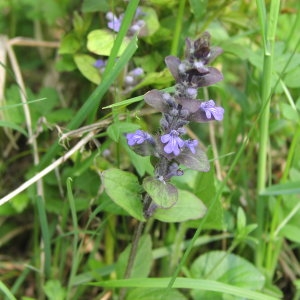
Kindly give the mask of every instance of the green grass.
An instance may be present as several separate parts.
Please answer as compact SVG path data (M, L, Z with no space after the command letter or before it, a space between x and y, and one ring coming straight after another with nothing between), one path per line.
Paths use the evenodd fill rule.
M165 299L299 299L300 213L299 198L300 162L300 84L299 80L300 40L298 32L300 17L298 1L246 1L242 0L202 1L192 0L150 1L63 1L45 0L41 6L13 1L1 2L0 75L0 140L0 299L50 300L79 299ZM171 183L193 199L200 198L207 209L202 218L179 223L131 217L141 215L140 207L129 200L141 198L143 178L154 175L149 157L140 157L128 148L124 134L138 128L153 133L159 132L159 114L143 102L143 95L153 89L174 92L174 82L164 63L165 56L172 55L183 57L186 37L196 39L206 30L210 32L213 46L220 46L224 52L212 64L224 74L224 81L198 91L198 99L212 99L225 108L224 121L189 125L188 136L198 139L210 158L211 169L207 174L183 168L184 176L173 178ZM102 56L100 51L91 52L91 32L102 29L103 45L113 48L109 57ZM142 7L145 29L138 35L128 34L138 7ZM111 10L118 16L124 12L122 25L118 33L108 29L105 14ZM145 73L131 90L125 84L125 77L134 67L142 67ZM105 70L100 72L92 65L98 58L107 59ZM111 169L122 169L109 185L104 183ZM162 218L174 220L169 210ZM160 184L161 193L171 187ZM184 206L180 213L188 215ZM113 37L112 43L104 39ZM150 188L155 189L150 179Z

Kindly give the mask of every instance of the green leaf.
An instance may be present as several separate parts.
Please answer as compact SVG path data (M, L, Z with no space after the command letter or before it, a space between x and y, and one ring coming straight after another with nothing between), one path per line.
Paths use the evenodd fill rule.
M17 300L11 292L9 288L1 281L0 282L0 290L2 293L0 294L4 294L7 298L5 299L12 300Z
M224 251L212 251L202 255L193 262L191 269L192 276L196 278L205 278L210 280L214 280L249 290L261 290L264 285L265 279L264 275L260 272L248 261L234 254L228 253ZM193 299L197 300L200 299L212 299L219 300L224 299L221 294L209 291L193 291ZM237 299L245 299L243 296Z
M126 300L150 300L161 299L161 295L165 292L165 289L161 289L157 288L156 289L146 288L135 288L137 289L130 290L126 296ZM187 298L182 294L178 291L173 289L173 290L164 295L163 299L166 300L186 300Z
M130 160L135 168L139 175L139 176L143 177L147 171L148 174L153 174L153 167L150 161L150 157L148 156L144 157L137 154L127 145L125 148L125 149L129 156Z
M48 281L47 281L44 287L44 290L46 295L49 300L62 300L66 299L66 291L62 286L59 280L50 280Z
M123 171L118 169L110 169L102 172L102 178L106 192L112 200L126 211L133 217L141 221L145 221L143 214L143 210L141 192L141 187L136 176L128 172Z
M181 222L194 219L198 219L204 216L206 209L204 205L201 200L191 193L187 191L181 190L178 189L178 200L175 205L168 209L157 209L154 214L154 218L164 222Z
M121 135L127 133L132 132L140 128L140 126L136 124L128 122L118 122L110 125L107 129L107 133L110 138L116 142L118 142L120 138Z
M111 52L111 50L115 41L115 35L114 33L104 29L97 29L99 30L94 30L89 33L88 35L88 39L87 46L88 50L98 55L109 56ZM122 42L121 46L118 53L119 57L124 51L128 45L130 41L128 37L125 37Z
M101 81L101 79L99 71L95 66L94 68L94 64L96 60L92 57L88 55L84 54L78 54L74 56L74 60L77 67L84 77L88 79L90 81L98 85Z
M290 72L289 71L285 77L284 81L287 86L291 88L299 88L300 86L299 78L300 74L300 69L298 67L296 68Z
M29 205L30 200L27 193L25 192L21 192L23 193L20 193L11 200L10 203L17 213L19 213L23 212L26 207L27 209L28 203Z
M108 1L106 0L84 0L82 6L82 10L84 13L93 12L99 12L97 11L105 12L109 11L110 7Z
M220 199L215 200L216 193L214 168L212 164L211 165L209 172L205 173L198 173L195 184L194 191L195 195L201 199L206 207L210 210L207 216L204 224L204 228L215 229L219 229L219 230L223 228L223 209L222 204ZM211 149L208 154L210 158L212 156Z
M296 182L289 182L281 184L273 185L269 187L268 187L262 191L261 191L260 195L265 196L275 195L294 194L300 194L300 182L298 181Z
M246 224L246 216L244 210L240 207L238 207L237 218L237 231L239 232L243 230L245 228Z
M136 255L130 277L135 278L147 277L150 273L153 260L152 255L152 243L150 235L145 235L140 238L138 245L137 255ZM129 260L129 254L132 246L130 243L126 248L120 255L117 262L116 267L117 278L124 278L125 271Z
M206 12L207 6L207 0L189 0L190 4L191 10L195 16L195 19L199 21L203 17Z
M177 202L178 198L178 192L175 186L172 185L172 184L161 181L152 177L146 177L143 181L143 186L146 191L150 196L155 204L160 208L169 208L171 207Z
M12 122L6 121L1 121L0 119L0 127L8 128L18 131L24 135L28 137L28 135L26 131L20 126L19 126L16 124Z
M176 159L179 163L184 165L190 169L199 171L200 172L208 172L210 168L209 162L205 152L203 151L198 147L196 149L196 153L194 154L188 149L184 149L181 153Z
M280 298L267 295L268 294L253 291L233 285L231 285L216 281L212 280L185 278L177 277L171 288L192 289L206 291L212 291L220 293L224 295L231 295L241 297L248 300L277 300ZM134 279L116 280L112 280L90 283L90 285L95 286L115 288L118 287L123 287L127 288L132 287L155 288L166 288L170 282L171 278L132 278ZM206 300L204 297L200 300Z
M59 54L73 54L77 52L80 49L81 45L80 41L77 36L74 32L70 32L72 33L69 33L62 38L61 44L59 50Z
M287 224L281 229L279 235L284 237L293 242L300 244L300 230L298 226Z
M141 6L140 8L145 15L143 18L143 19L145 22L145 31L144 28L142 28L139 34L139 36L149 36L153 34L158 30L160 25L158 19L156 11L152 8L151 7L147 7Z
M73 55L69 54L64 54L66 55L60 55L58 58L58 59L55 64L55 67L57 71L62 72L66 71L69 72L75 70L76 70L76 65L73 58Z
M296 123L299 122L299 114L296 109L295 109L290 105L286 103L280 103L280 109L282 113L284 118L291 121L296 122Z

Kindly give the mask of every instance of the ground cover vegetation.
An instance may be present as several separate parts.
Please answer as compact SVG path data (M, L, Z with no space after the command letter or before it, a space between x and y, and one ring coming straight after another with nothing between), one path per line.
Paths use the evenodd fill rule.
M300 299L300 222L300 115L300 72L299 1L195 0L149 0L145 1L75 0L13 1L0 1L0 179L0 298L29 300L100 299L148 300L153 299Z

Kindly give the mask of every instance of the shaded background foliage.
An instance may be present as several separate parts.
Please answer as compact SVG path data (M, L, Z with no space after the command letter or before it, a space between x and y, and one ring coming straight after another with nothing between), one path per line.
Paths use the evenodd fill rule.
M202 225L203 231L188 258L181 273L184 277L211 279L286 299L297 299L300 273L299 256L299 167L299 76L299 5L297 1L281 1L274 51L274 67L271 79L272 92L269 125L267 185L271 187L258 196L257 185L260 128L258 121L264 106L260 91L265 83L263 59L264 43L257 5L261 1L199 1L157 0L141 1L140 5L147 13L145 19L147 29L138 39L136 52L103 95L101 104L73 128L66 129L107 74L92 66L100 58L106 60L107 42L101 49L103 39L116 37L116 33L108 29L105 14L112 10L118 17L130 5L125 1L91 0L77 1L35 0L13 1L4 0L0 4L1 53L6 53L8 45L12 47L25 84L27 101L30 107L32 128L41 162L34 161L32 145L28 141L28 131L20 94L20 86L12 60L1 57L0 75L5 81L1 81L0 140L0 198L4 196L70 149L81 139L81 135L70 135L49 155L63 132L100 122L100 130L94 139L53 172L43 178L43 201L37 198L36 187L32 186L0 207L0 279L17 298L32 299L81 299L101 297L109 291L99 287L87 287L82 283L122 277L128 255L128 248L136 223L126 211L112 202L102 184L101 171L116 167L133 173L140 179L153 171L149 159L137 157L127 146L123 133L141 128L151 132L158 131L159 115L143 103L141 96L151 89L170 88L174 83L164 63L165 55L183 56L185 37L196 38L207 29L211 33L213 46L220 46L224 52L213 65L224 73L224 81L199 92L198 99L214 99L225 107L225 117L222 123L209 126L193 123L188 134L206 147L211 163L211 172L203 174L185 169L185 175L172 181L180 189L194 193L209 208L221 185L226 181L211 213ZM138 277L163 277L172 275L186 246L201 221L197 220L179 224L154 221L146 226L137 259L141 264L134 274ZM143 68L144 74L129 90L124 81L125 75L137 66ZM256 207L259 201L264 201L266 212L261 235L256 234L256 224L261 227ZM193 299L220 299L226 299L220 294L193 290L190 295ZM145 296L147 289L131 289L126 299L152 299ZM237 265L254 279L252 284L246 276L240 283L232 265ZM188 299L185 295L176 290L169 295L170 299ZM264 1L268 12L272 1ZM117 105L112 109L101 109L112 104ZM206 270L211 265L220 272ZM133 99L129 105L121 101ZM234 170L226 177L233 163ZM257 251L264 258L259 262ZM151 290L154 296L161 290ZM260 247L256 246L260 240L264 241Z

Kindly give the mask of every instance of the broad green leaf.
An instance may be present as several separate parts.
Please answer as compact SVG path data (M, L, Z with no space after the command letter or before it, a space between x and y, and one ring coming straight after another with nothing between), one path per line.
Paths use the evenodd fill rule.
M66 34L62 39L61 44L59 50L59 54L73 54L77 52L80 49L81 45L80 40L79 40L77 35L73 32Z
M298 226L287 224L281 229L279 235L284 237L293 242L300 244L300 230Z
M114 123L110 125L107 129L107 133L110 138L116 142L118 142L120 138L121 135L126 133L133 132L140 128L140 126L136 124L128 122L117 122L119 123Z
M109 56L111 52L111 50L115 41L115 35L114 33L104 29L97 29L99 30L94 30L89 33L88 35L88 39L87 46L88 50L98 55ZM124 51L128 45L130 41L129 38L125 37L122 42L121 46L118 53L119 57Z
M296 182L289 182L281 184L271 185L273 186L268 187L261 192L260 195L265 196L275 195L294 194L300 194L300 182L298 181Z
M202 255L193 262L191 269L192 278L203 278L211 280L215 280L224 283L249 290L260 290L264 287L265 278L263 274L254 267L255 266L245 259L234 254L228 253L224 251L212 251ZM222 294L209 291L193 291L193 299L197 300L204 299L209 299L220 300L225 299ZM240 297L234 299L244 299L246 298Z
M199 21L204 15L206 13L207 5L208 0L189 0L190 4L191 10L195 16L195 19Z
M82 10L84 13L93 12L99 12L97 11L105 12L109 11L110 8L108 0L84 0L82 4Z
M123 171L118 169L110 169L102 172L102 177L106 193L107 193L112 200L126 211L133 217L141 221L144 221L142 201L141 192L141 187L136 176L128 172Z
M299 88L300 86L299 78L300 74L300 69L298 67L296 68L290 72L289 71L285 77L284 81L287 86L291 88Z
M66 55L61 55L58 59L55 64L55 69L60 72L64 72L65 71L69 72L75 70L77 68L73 58L73 55L69 54L64 54Z
M95 66L94 68L95 59L92 57L88 55L84 54L78 54L74 56L74 60L79 70L85 78L98 85L101 81L101 79L99 71Z
M278 300L280 297L274 297L264 293L258 292L253 291L248 289L212 280L197 279L189 278L185 278L177 277L171 288L192 289L204 291L212 291L220 293L224 295L231 295L241 297L248 300ZM110 280L91 283L89 285L95 286L115 288L118 287L123 287L128 288L132 287L155 288L166 288L170 282L171 278L132 278L134 279L116 280ZM205 297L200 300L207 300Z
M50 280L48 281L47 281L44 287L44 290L48 300L62 300L66 299L66 291L62 286L60 281L58 280Z
M159 72L155 72L147 73L146 75L141 82L140 82L131 90L137 90L150 85L159 89L164 87L167 85L171 85L171 82L172 84L174 80L170 73L167 69L162 70L164 71Z
M135 288L137 289L130 290L126 296L126 300L156 300L154 299L160 300L162 295L165 291L165 289L161 289L157 288L156 289L152 288ZM164 295L163 299L166 300L186 300L187 298L182 294L178 291L174 289Z
M27 193L25 192L21 192L23 193L20 193L11 200L10 203L14 209L15 209L17 213L19 213L23 212L26 207L27 209L28 203L29 205L30 200Z
M160 208L169 208L171 207L177 202L178 198L178 192L175 186L172 185L172 184L161 181L152 177L146 177L143 181L143 186L146 191L150 196L155 204Z
M182 190L178 190L178 201L171 208L165 209L157 209L154 214L154 218L164 222L181 222L194 219L198 219L204 216L206 209L204 205L201 200L191 193L187 191Z
M152 243L150 235L145 235L139 240L137 254L135 258L132 270L130 277L133 278L138 278L147 277L150 273L153 260L152 255ZM116 271L118 279L124 278L125 271L129 260L129 254L132 246L130 243L126 248L120 255L116 264Z
M299 122L299 114L296 109L295 109L290 105L286 103L280 103L280 111L281 111L284 118L291 121L296 122L296 123Z
M0 216L8 216L22 213L28 206L30 200L27 193L25 192L21 192L23 193L20 193L14 197L8 202L0 206Z
M131 162L135 168L139 175L139 176L143 177L146 173L151 174L149 175L153 174L153 167L150 161L150 158L151 157L147 156L144 157L137 154L127 145L125 148L126 152L127 152Z
M155 33L158 29L160 25L159 24L159 23L156 11L153 8L149 7L142 7L144 6L140 7L142 11L145 15L144 15L143 19L145 22L145 31L144 28L142 28L139 34L139 36L149 36Z
M223 228L223 209L222 204L220 199L215 200L216 192L214 168L212 164L208 173L198 173L195 184L194 191L195 195L201 199L209 211L204 224L204 228L215 229L219 229L219 230ZM212 157L211 149L208 153L209 157Z

